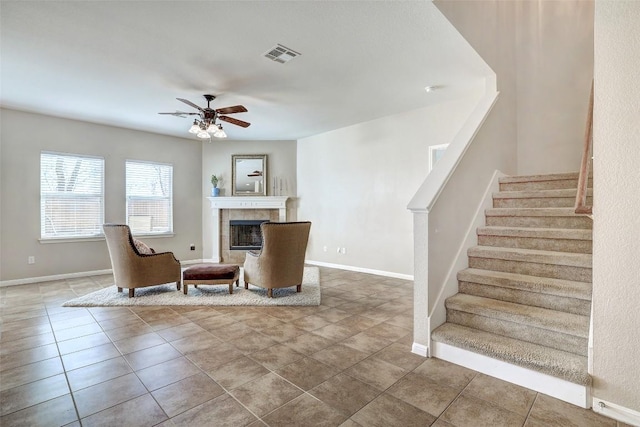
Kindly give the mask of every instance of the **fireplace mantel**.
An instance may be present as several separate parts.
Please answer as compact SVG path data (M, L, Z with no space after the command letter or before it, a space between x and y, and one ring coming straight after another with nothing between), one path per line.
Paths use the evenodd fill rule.
M220 210L225 209L277 209L279 212L279 222L287 222L287 204L288 196L236 196L234 197L207 197L210 203L213 218L212 237L212 262L220 262Z
M288 196L237 196L235 197L207 197L213 210L220 209L274 209L285 210L284 214L286 215L286 203L289 198ZM286 221L286 219L281 219L281 221Z

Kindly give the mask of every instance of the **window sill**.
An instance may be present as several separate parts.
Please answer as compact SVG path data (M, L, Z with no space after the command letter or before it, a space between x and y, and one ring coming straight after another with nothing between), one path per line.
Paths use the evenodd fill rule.
M171 238L175 236L174 233L152 233L146 234L142 233L140 234L132 234L134 238L142 238L146 239L153 238Z
M102 236L94 236L90 237L81 237L59 238L42 238L38 239L41 244L71 243L89 242L98 241L104 241L106 237ZM152 234L136 234L132 237L139 238L149 239L156 238L171 238L176 235L173 233L156 233Z
M43 238L38 239L41 244L69 243L87 242L100 241L104 241L106 237L102 236L94 236L90 237L80 237L58 238L47 238L43 239Z

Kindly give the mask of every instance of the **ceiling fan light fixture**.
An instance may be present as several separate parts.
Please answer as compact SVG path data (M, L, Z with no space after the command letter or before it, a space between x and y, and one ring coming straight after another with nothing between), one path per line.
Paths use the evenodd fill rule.
M192 126L191 127L188 132L193 134L197 134L201 130L198 124L198 121L196 120L194 120L194 122Z
M206 130L209 134L213 134L218 131L218 130L217 126L213 123L210 123Z
M190 114L199 117L194 119L192 126L187 131L201 139L207 139L211 140L212 135L217 138L227 138L227 135L220 124L216 124L218 118L233 125L245 128L250 126L250 123L226 115L230 114L243 113L249 111L242 105L238 105L214 109L210 107L210 103L217 98L213 95L207 94L203 95L207 102L207 106L203 108L186 99L176 98L178 100L198 110L198 112L190 113L179 111L168 113L162 112L158 114L165 114L183 118Z
M219 138L227 138L227 134L226 133L223 129L221 125L218 125L218 127L213 136Z
M199 138L203 139L207 139L211 137L210 136L206 131L207 130L200 130L197 134L196 136Z

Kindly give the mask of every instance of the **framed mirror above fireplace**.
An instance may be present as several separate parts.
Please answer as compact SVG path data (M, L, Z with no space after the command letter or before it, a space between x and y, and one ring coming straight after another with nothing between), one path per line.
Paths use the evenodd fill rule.
M232 196L267 196L267 154L261 155L232 155Z

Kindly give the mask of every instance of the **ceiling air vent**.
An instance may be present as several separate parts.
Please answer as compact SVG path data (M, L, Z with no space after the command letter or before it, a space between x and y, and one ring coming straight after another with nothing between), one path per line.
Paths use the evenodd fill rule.
M266 57L278 63L284 63L288 62L296 57L301 55L301 54L290 49L282 45L278 44L263 55Z

